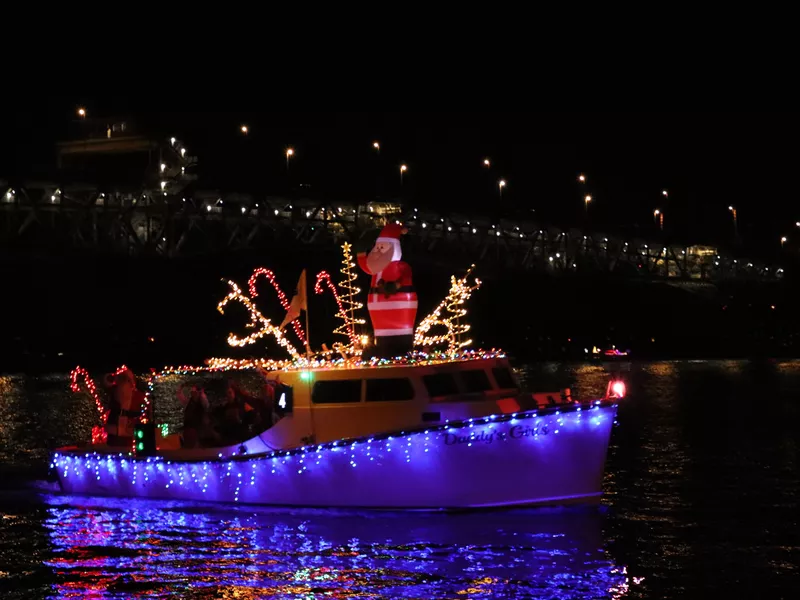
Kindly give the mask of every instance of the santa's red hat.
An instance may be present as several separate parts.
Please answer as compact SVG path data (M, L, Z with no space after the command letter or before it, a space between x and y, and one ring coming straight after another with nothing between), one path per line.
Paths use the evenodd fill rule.
M399 223L390 223L383 228L376 242L387 242L393 244L394 251L393 260L400 260L402 256L402 252L400 242L400 236L408 232L408 229Z

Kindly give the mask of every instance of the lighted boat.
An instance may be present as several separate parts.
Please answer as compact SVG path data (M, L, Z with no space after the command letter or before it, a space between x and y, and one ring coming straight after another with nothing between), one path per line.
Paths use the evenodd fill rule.
M457 356L432 356L393 361L371 361L355 367L324 366L261 371L276 385L276 423L247 441L220 448L180 449L179 433L163 436L156 426L155 448L147 448L141 439L138 452L124 452L101 445L59 449L51 463L63 493L82 495L132 497L302 507L346 507L400 509L446 509L588 503L599 502L608 445L622 384L611 385L606 397L589 402L574 402L566 392L523 394L505 355L470 351ZM204 372L230 373L230 369L168 369L151 377L151 392L160 379L179 373L182 377Z
M240 503L277 506L404 509L448 509L589 503L600 500L606 456L619 398L624 395L624 383L611 382L605 397L583 402L571 399L569 392L523 393L504 353L464 350L470 342L460 337L469 330L462 305L480 281L452 277L449 296L415 328L417 303L409 266L400 260L400 224L387 224L369 256L359 255L359 265L372 276L367 302L378 355L397 358L368 358L370 340L359 337L357 327L367 322L354 316L359 307L349 243L345 244L340 298L325 271L317 275L316 293L331 289L344 325L334 332L345 334L350 343L313 353L298 318L307 305L304 271L291 304L275 282L271 271L257 268L249 281L249 297L232 281L229 295L217 305L221 313L229 302L240 302L250 313L250 336L229 335L229 345L241 347L269 334L293 357L287 361L217 359L200 368L183 367L149 375L146 400L131 451L109 448L98 437L92 446L59 449L53 456L52 468L62 490L69 494ZM184 448L179 433L165 435L152 411L160 386L170 379L213 375L234 376L256 370L263 379L269 412L261 421L270 425L224 447ZM281 327L276 327L255 308L256 281L261 276L271 281L287 314ZM283 328L290 323L306 352L304 356L286 339ZM102 411L102 402L88 378L90 392ZM447 351L431 350L445 344ZM444 334L429 333L438 327Z

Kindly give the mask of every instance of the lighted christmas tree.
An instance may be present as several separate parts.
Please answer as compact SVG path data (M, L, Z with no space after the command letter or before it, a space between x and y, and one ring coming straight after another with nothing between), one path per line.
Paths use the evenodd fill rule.
M464 305L471 296L472 292L478 289L482 283L476 278L473 285L468 284L468 278L474 268L473 264L463 277L458 279L451 275L451 286L447 297L439 304L435 310L422 321L415 331L415 346L428 348L447 343L448 347L448 353L453 354L459 349L472 344L472 339L462 340L462 336L472 329L470 325L460 320L466 316L467 312ZM436 326L444 327L446 332L439 335L428 335L429 331Z
M356 265L353 260L351 243L346 242L342 245L343 257L341 271L343 278L338 285L341 292L339 296L341 301L341 316L345 322L333 332L351 336L351 343L355 346L364 346L364 340L360 334L360 326L366 325L366 320L356 315L365 306L356 299L361 290L355 283L357 279Z

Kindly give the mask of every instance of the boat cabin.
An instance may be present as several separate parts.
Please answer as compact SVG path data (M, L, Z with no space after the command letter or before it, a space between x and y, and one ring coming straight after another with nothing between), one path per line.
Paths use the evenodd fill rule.
M241 454L249 455L384 433L399 432L494 414L507 414L559 403L567 399L562 392L523 395L516 377L506 358L482 358L432 364L372 366L353 368L319 368L272 371L267 373L267 381L272 384L273 420L264 431L252 438L224 448L181 449L179 433L158 439L159 453L180 458ZM235 374L225 371L223 377Z

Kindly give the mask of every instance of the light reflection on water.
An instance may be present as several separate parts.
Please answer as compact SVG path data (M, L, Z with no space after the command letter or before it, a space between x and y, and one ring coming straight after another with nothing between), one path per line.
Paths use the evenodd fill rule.
M185 598L620 598L631 584L623 568L617 567L602 547L603 514L596 510L520 511L462 514L307 511L294 512L148 501L127 501L44 496L41 528L50 548L40 564L50 569L50 598L160 597L174 595ZM21 591L33 582L23 576L15 581Z

